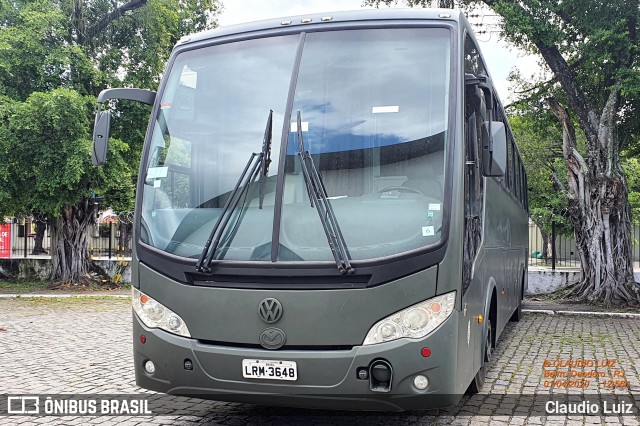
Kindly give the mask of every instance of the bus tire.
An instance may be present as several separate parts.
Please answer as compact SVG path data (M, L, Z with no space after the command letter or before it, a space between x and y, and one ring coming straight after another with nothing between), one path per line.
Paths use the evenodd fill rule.
M522 318L522 303L523 293L523 289L522 287L520 293L519 291L518 300L518 304L510 319L511 322L519 322Z
M492 335L493 331L491 322L488 318L486 321L484 341L485 343L482 364L468 388L468 393L475 394L480 392L485 382L487 369L492 357Z

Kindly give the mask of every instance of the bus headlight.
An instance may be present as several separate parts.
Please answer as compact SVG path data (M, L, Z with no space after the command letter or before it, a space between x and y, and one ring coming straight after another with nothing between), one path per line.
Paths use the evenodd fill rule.
M186 337L191 337L188 329L182 318L160 303L147 295L132 287L132 305L134 311L140 319L147 327L154 328L159 328L174 334Z
M448 318L452 314L456 298L456 292L454 291L449 293L426 300L396 313L376 323L369 331L364 341L363 345L368 345L391 341L401 338L422 338L426 336L434 330Z

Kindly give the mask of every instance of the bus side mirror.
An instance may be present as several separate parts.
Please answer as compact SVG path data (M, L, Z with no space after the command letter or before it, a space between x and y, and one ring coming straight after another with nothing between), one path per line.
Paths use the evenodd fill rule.
M99 109L95 120L93 136L93 149L92 162L94 166L105 165L108 148L108 142L110 130L111 111L101 111Z
M482 172L484 176L491 177L498 177L503 176L506 169L507 146L506 143L506 131L504 123L497 121L485 121L482 125Z
M131 88L114 88L101 91L97 98L98 108L94 125L92 163L96 166L105 164L107 154L111 115L110 111L101 111L102 104L112 99L121 99L135 101L149 105L153 105L156 96L156 92L141 89Z

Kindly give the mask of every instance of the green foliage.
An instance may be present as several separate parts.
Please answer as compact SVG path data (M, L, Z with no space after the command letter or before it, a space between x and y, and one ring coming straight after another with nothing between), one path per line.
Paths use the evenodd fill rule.
M30 1L32 2L16 3L19 7L0 10L0 20L4 22L4 27L0 33L0 92L15 99L24 100L33 92L42 92L61 87L69 87L86 93L85 89L89 82L95 80L97 72L81 49L68 42L68 20L61 11L51 1L43 0Z
M628 198L630 206L631 221L636 224L640 223L640 161L636 158L627 158L622 164L623 169L627 180L628 192L629 190Z
M16 166L15 162L11 155L11 150L14 143L14 136L10 131L8 125L16 103L8 97L0 95L0 218L11 212L12 198L12 183L10 175L12 170L15 170Z
M565 234L570 234L572 230L570 221L567 217L568 200L562 189L566 184L566 167L563 161L561 150L562 137L561 130L552 123L542 122L538 117L517 115L508 118L520 151L527 174L530 217L545 233L550 234L552 221L557 223L556 231Z
M183 35L216 27L215 16L221 11L222 5L216 0L149 0L147 4L126 18L115 21L86 43L86 48L97 63L97 67L110 77L109 87L134 87L152 90L157 90L159 82L172 48ZM112 135L127 142L131 146L126 159L130 167L137 171L150 111L149 107L138 103L127 101L119 101L116 106L112 122ZM110 8L110 2L105 0L93 1L94 7L87 14L97 17L87 19L90 23Z
M56 217L65 206L74 205L84 199L91 197L94 191L102 189L108 194L118 187L118 196L108 201L121 202L121 198L132 198L134 188L126 183L131 181L131 171L122 158L128 147L116 139L111 145L109 165L104 169L91 167L91 149L89 114L94 99L84 97L69 89L55 89L49 92L38 92L31 94L25 102L17 102L8 121L8 130L12 136L9 143L10 156L14 164L18 165L11 174L13 207L38 211Z
M212 16L220 10L216 0L0 0L0 164L0 215L36 212L58 219L64 216L65 226L58 220L54 221L55 234L64 236L65 243L53 238L53 262L55 279L66 281L85 278L89 260L83 236L95 212L94 206L89 200L95 194L102 198L103 207L111 207L117 211L133 210L135 180L132 171L137 171L143 136L149 112L138 106L129 106L135 113L121 119L123 111L114 111L116 123L105 168L91 166L92 143L90 137L97 94L104 88L132 85L155 90L172 46L185 31L202 29L215 24ZM68 262L68 257L84 257Z
M91 167L91 135L96 96L104 88L133 86L155 90L173 45L186 33L212 28L222 5L216 0L150 0L137 3L136 8L124 14L110 14L118 7L128 4L132 0L0 0L0 156L0 214L9 215L37 211L57 217L63 207L73 205L96 194L103 198L102 204L120 211L133 210L135 180L144 136L150 112L147 106L126 102L116 106L106 168Z

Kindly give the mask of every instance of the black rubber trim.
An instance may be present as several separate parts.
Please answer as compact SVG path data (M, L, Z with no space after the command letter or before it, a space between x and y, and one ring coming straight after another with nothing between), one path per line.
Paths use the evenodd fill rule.
M293 351L351 351L354 346L344 345L285 345L277 350L270 350L274 353L288 350ZM259 344L237 343L222 342L205 340L197 340L197 343L201 345L212 346L236 348L245 348L267 350Z

